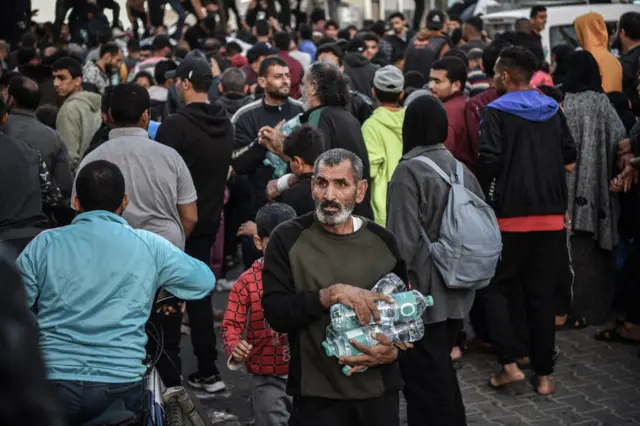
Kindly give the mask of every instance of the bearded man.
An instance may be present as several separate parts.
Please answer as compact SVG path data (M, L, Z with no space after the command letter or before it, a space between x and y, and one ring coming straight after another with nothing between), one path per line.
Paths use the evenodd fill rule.
M326 328L330 322L329 307L338 303L353 307L362 325L380 317L374 301L388 298L370 291L377 281L387 273L393 272L407 282L406 266L392 233L371 221L352 214L356 205L364 200L368 185L363 176L363 161L352 152L338 148L324 152L314 163L312 194L316 207L315 211L281 224L272 234L266 251L263 275L264 294L263 303L266 320L273 329L289 335L291 357L287 388L287 393L295 397L289 425L339 425L399 425L398 392L403 385L396 362L398 351L385 336L377 335L378 344L370 347L351 342L363 354L350 357L327 357L322 345ZM351 366L349 378L340 371L343 365Z

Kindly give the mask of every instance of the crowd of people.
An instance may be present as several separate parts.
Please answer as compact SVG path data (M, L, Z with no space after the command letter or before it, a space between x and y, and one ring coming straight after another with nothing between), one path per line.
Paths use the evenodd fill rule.
M28 424L83 425L119 401L128 412L143 415L144 377L150 362L168 389L187 385L213 394L227 389L218 369L246 369L251 378L254 417L257 425L399 425L399 391L405 395L409 425L466 425L465 410L454 363L475 347L493 351L499 368L487 385L499 389L525 379L525 369L533 370L533 387L541 396L554 394L555 332L617 321L593 337L609 342L640 343L640 221L640 12L624 13L610 39L604 18L595 11L575 18L576 42L543 47L541 35L550 11L538 5L510 31L489 38L478 15L463 21L451 10L430 10L410 25L398 11L386 20L342 28L318 9L307 14L285 2L254 0L242 18L232 2L169 1L179 20L170 35L155 1L127 1L131 31L121 32L116 2L56 1L56 23L33 24L14 45L0 40L0 231L2 277L7 279L25 340L2 349L26 355L11 358L36 364L28 376L38 391L31 405L14 405L46 419ZM374 347L353 343L361 354L337 359L325 356L323 345L331 305L344 304L354 309L362 325L380 318L375 302L389 298L369 291L379 278L391 272L435 302L423 317L425 336L412 344L394 344L382 334ZM456 271L469 283L491 280L487 286L453 286L431 247L451 235L453 185L462 185L476 208L491 208L503 247L461 245L462 255L471 260ZM180 352L181 329L187 324L198 368L183 379ZM212 302L214 288L231 291L222 322L222 344L217 343ZM488 277L473 275L501 250L500 260ZM34 311L39 351L25 309ZM15 252L23 286L18 283L9 252ZM228 31L228 12L233 11L239 28ZM246 271L236 280L228 273L241 263ZM188 12L198 19L194 26L184 23ZM105 7L115 12L111 24L104 14ZM42 387L44 369L50 386Z

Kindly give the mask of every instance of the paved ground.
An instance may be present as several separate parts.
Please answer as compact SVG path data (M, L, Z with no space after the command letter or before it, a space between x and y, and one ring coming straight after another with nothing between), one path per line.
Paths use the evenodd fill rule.
M481 353L466 353L458 373L467 410L468 425L542 425L546 426L563 425L640 425L640 360L638 356L639 346L600 343L593 339L594 327L578 331L562 331L557 336L557 343L562 353L556 367L557 390L552 397L539 397L526 380L507 390L496 391L487 387L488 376L497 369L493 356ZM218 421L219 425L250 425L252 418L249 381L246 373L227 371L221 356L218 364L230 391L217 397L202 400L211 416L217 411L233 413L238 420ZM184 371L185 375L193 371L195 363L193 358L189 338L184 338L183 343ZM219 310L225 306L227 293L216 293L214 304ZM402 425L406 424L404 401L401 401Z

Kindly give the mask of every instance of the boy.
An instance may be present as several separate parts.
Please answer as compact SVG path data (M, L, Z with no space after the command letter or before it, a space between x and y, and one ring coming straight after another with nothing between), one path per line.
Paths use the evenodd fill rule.
M291 170L300 180L298 183L286 191L282 196L282 202L292 207L296 212L298 217L315 210L315 205L311 193L311 182L313 171L313 165L317 159L325 150L323 135L320 130L305 125L298 128L289 135L285 140L283 146L283 152L287 158Z
M239 277L231 291L227 308L222 324L224 347L228 357L227 365L232 370L239 369L243 362L251 375L253 392L253 408L256 426L287 426L293 400L286 393L288 366L290 356L287 336L273 331L265 320L261 301L263 292L262 281L263 258L261 258ZM295 218L296 214L292 207L279 203L272 203L261 207L256 216L256 233L253 237L256 248L264 253L268 244L271 232L281 223ZM248 315L250 317L247 329L246 340L242 338Z

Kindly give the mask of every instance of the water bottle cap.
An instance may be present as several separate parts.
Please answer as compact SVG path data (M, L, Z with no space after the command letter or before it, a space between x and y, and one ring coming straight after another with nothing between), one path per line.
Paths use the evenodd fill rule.
M322 345L325 350L326 355L330 357L333 356L334 356L335 352L333 346L326 341L324 341L323 340Z

